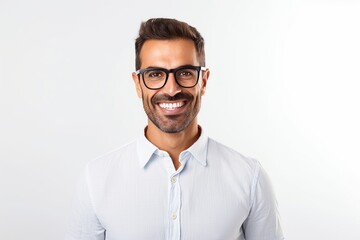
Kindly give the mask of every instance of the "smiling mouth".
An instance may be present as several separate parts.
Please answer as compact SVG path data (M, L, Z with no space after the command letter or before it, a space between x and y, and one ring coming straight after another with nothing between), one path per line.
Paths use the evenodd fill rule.
M185 105L186 102L184 101L180 101L176 102L170 102L172 103L166 102L160 103L158 104L160 108L170 111L176 110L176 109L180 108Z

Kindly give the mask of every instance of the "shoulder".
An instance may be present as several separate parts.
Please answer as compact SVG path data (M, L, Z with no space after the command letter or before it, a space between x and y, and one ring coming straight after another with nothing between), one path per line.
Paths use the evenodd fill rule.
M226 178L240 182L243 184L248 183L246 184L252 185L256 182L258 177L261 170L261 166L259 162L255 159L250 157L245 156L236 150L225 145L213 139L209 138L208 143L207 162L210 168L217 172L221 174Z
M104 172L102 173L107 172L113 169L118 167L122 164L126 164L126 160L133 159L136 154L136 140L132 141L123 145L120 147L106 153L96 158L91 160L87 163L86 168L89 174L99 173Z
M225 162L236 164L239 164L243 166L247 166L249 168L256 168L259 164L259 163L256 159L249 157L245 156L236 150L225 145L211 138L209 138L208 143L208 158L211 158L210 159L214 157L220 161Z

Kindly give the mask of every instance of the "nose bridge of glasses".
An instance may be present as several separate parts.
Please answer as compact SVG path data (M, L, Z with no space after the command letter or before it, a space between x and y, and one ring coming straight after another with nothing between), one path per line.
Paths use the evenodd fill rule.
M177 69L171 69L167 70L168 79L169 78L171 74L171 72L174 78L175 80L176 78L176 73Z
M176 69L169 69L171 70L167 70L167 78L165 84L166 85L163 87L173 88L171 89L175 88L173 89L179 88L181 87L178 82L176 78Z

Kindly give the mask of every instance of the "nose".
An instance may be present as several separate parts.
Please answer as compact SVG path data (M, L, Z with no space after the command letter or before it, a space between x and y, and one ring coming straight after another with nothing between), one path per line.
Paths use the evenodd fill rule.
M169 73L169 75L166 83L162 90L166 93L171 96L175 96L177 93L181 92L181 88L177 83L175 79L175 77L173 73Z

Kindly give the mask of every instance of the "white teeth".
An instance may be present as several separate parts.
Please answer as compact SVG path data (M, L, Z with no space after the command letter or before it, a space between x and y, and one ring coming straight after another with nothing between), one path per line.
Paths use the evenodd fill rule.
M184 104L184 102L178 102L174 103L160 103L159 106L164 109L169 110L173 110L177 108L182 107Z

